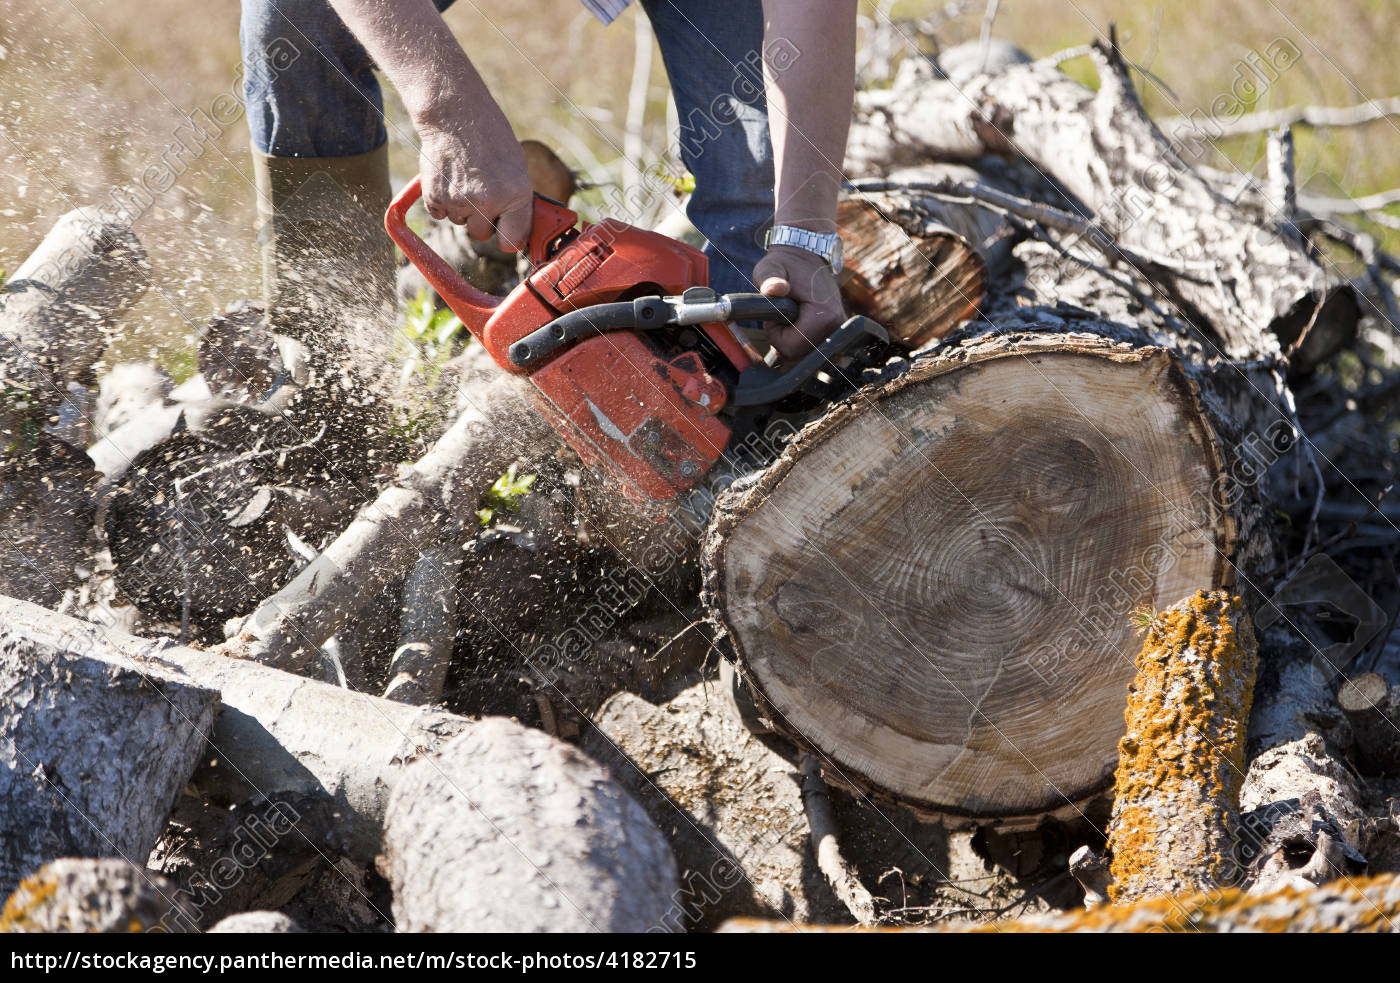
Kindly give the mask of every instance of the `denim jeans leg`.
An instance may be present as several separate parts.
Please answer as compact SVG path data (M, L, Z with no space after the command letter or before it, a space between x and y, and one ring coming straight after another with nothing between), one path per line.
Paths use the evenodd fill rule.
M361 155L379 147L386 141L382 95L370 56L325 0L243 0L239 33L243 59L246 112L254 146L264 154L292 157L335 157ZM435 0L440 11L450 5L453 0Z
M761 0L641 0L653 26L673 90L680 123L679 139L682 161L695 177L695 190L688 207L688 217L707 240L711 285L720 292L753 290L752 269L763 254L761 235L773 217L773 163L762 77L763 23Z

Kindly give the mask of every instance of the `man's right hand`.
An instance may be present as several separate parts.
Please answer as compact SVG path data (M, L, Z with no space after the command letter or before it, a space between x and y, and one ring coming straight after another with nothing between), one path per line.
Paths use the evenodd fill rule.
M461 116L444 126L419 122L421 145L420 167L425 208L433 218L465 226L470 239L484 241L496 233L499 247L512 253L528 246L533 216L533 193L526 169L525 156L508 123L495 105L490 113L477 112Z
M420 136L423 201L430 215L466 226L469 237L480 242L497 233L500 248L513 252L528 246L534 205L524 155L504 115L431 0L329 0L334 9L396 86Z

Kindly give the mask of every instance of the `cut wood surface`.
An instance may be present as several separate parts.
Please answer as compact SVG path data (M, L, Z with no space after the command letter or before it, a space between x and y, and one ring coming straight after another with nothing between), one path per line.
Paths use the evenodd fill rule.
M926 357L882 388L867 390L809 426L757 480L735 488L718 504L706 546L708 600L774 728L817 753L828 781L887 795L918 810L978 818L1029 815L1066 808L1105 789L1112 774L1136 649L1129 615L1142 604L1164 607L1202 586L1217 587L1227 580L1233 525L1214 497L1222 459L1187 375L1169 352L1082 336L991 336L982 347Z
M988 268L972 242L950 228L915 212L912 203L866 197L845 200L838 205L837 220L849 256L841 275L843 296L850 308L881 323L893 338L912 350L952 332L958 325L974 316L988 289Z

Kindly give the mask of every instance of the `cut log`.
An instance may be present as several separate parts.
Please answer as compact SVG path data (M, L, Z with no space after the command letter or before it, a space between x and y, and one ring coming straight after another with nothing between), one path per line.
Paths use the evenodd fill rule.
M405 584L402 594L402 614L399 643L393 654L385 697L401 702L420 705L437 702L441 699L457 631L458 579L464 549L455 542L449 542L428 550L419 558Z
M1130 690L1126 715L1127 731L1121 742L1108 844L1111 855L1109 898L1116 904L1237 887L1244 881L1235 857L1240 792L1245 776L1245 734L1255 679L1258 650L1252 627L1237 597L1200 592L1161 613L1144 612L1146 639L1136 661L1137 673Z
M639 932L668 929L667 915L678 892L674 863L668 845L642 809L595 762L560 741L502 718L486 718L432 758L410 765L391 799L385 825L385 866L394 891L394 915L398 931Z
M177 669L142 665L100 651L82 652L71 646L45 642L13 632L8 622L0 641L0 829L0 893L7 894L45 863L67 856L116 857L143 865L164 826L176 799L198 763L218 705L218 693Z
M772 727L817 754L829 782L889 797L921 812L987 820L1065 811L1106 788L1112 775L1136 643L1129 617L1142 604L1162 609L1199 588L1219 588L1233 575L1229 560L1238 535L1253 535L1221 498L1222 451L1187 362L1163 349L1111 340L1115 329L1103 322L1076 317L1073 327L1101 334L1013 334L1007 316L998 316L1002 329L920 358L890 383L865 390L807 427L757 479L734 487L717 505L705 545L707 599ZM1064 315L1028 310L1021 324L1064 324Z
M1263 335L1273 336L1282 350L1300 344L1295 366L1311 366L1354 335L1359 306L1350 286L1329 275L1295 235L1231 202L1181 156L1145 113L1131 84L1128 66L1112 44L1097 42L1089 50L1099 76L1099 90L1092 91L1061 72L1054 60L1009 65L994 73L974 75L956 82L939 79L932 63L918 56L905 59L892 86L859 95L846 166L854 173L869 173L928 160L964 160L988 154L1021 155L1056 181L1088 211L1098 231L1091 237L1126 247L1146 261L1137 272L1164 290L1187 318L1215 335L1229 356L1249 358L1269 349Z
M183 932L193 925L195 915L168 880L124 859L66 858L51 862L25 879L9 897L0 916L0 933L15 933L130 934L152 932Z
M837 219L848 257L841 276L843 298L852 311L866 315L886 327L892 339L912 349L948 335L960 324L974 317L987 292L988 268L975 247L981 239L970 241L927 210L920 210L914 201L888 197L865 196L844 201L838 206Z
M309 680L268 667L207 652L144 639L70 618L12 598L0 598L0 644L26 644L52 647L101 666L124 664L139 673L176 672L191 680L194 686L217 693L222 706L209 739L209 756L194 773L192 784L213 801L228 805L285 799L295 802L300 813L321 810L315 832L321 844L361 860L372 860L378 851L387 797L406 763L437 748L471 725L464 717L422 709Z
M1356 675L1345 681L1338 691L1338 703L1350 722L1357 756L1362 767L1377 773L1394 774L1400 766L1400 711L1395 694L1383 676L1373 671Z

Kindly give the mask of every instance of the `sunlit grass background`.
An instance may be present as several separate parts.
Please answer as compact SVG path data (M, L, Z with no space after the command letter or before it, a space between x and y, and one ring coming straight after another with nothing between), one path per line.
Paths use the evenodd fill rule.
M168 147L182 114L204 108L234 86L239 60L235 0L58 0L38 6L30 0L0 0L0 269L13 270L61 213L80 204L104 203L114 186L130 184ZM1400 20L1396 0L1223 0L1147 3L1122 0L1001 0L994 32L1039 55L1086 42L1116 23L1127 56L1161 81L1139 79L1147 107L1155 114L1187 113L1232 90L1246 55L1283 38L1303 53L1299 62L1262 93L1257 109L1294 103L1345 104L1400 93L1400 70L1392 51ZM645 91L645 113L632 108L632 143L653 157L668 146L667 84L658 54L643 78L633 80L648 43L635 9L606 29L570 0L460 1L446 15L522 136L542 139L601 188L585 195L584 207L599 208L610 183L625 179L630 89ZM189 338L209 314L256 291L252 182L242 122L230 127L136 225L156 269L155 287L141 303L112 357L156 357L176 372L188 364ZM1298 174L1319 193L1362 194L1400 185L1400 122L1387 121L1356 129L1298 133ZM921 17L928 49L977 38L986 4L909 1L861 4L867 24ZM390 103L395 174L404 178L417 167L410 128L396 103ZM1217 165L1252 168L1262 154L1262 137L1230 141ZM1093 76L1083 59L1065 67L1087 83ZM913 45L900 34L887 34L896 52Z

